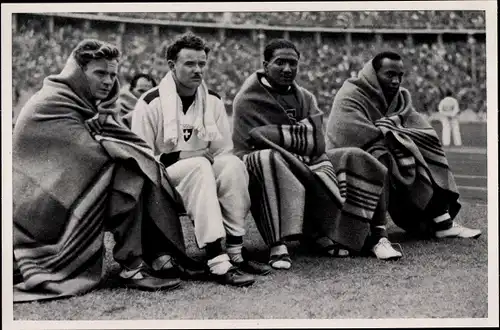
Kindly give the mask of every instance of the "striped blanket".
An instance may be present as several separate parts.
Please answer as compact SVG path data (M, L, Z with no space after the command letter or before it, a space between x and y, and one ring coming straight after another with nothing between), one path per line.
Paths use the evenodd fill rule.
M370 225L382 191L385 170L373 157L359 149L349 148L340 149L325 153L325 146L322 128L322 113L317 107L313 95L295 84L296 95L304 107L298 110L298 114L306 114L296 123L291 122L286 113L259 82L255 73L244 85L236 97L233 118L234 123L233 138L236 153L242 157L249 171L250 177L250 192L252 199L251 211L261 235L268 245L283 239L294 239L303 234L312 237L326 236L339 243L356 250L361 249L370 230Z
M407 230L416 229L415 225L427 218L426 209L433 197L438 198L454 219L460 208L458 191L444 151L437 134L429 123L413 108L409 91L402 87L392 102L388 104L379 85L373 65L369 61L356 78L348 79L344 84L335 97L327 125L327 148L350 147L360 147L385 163L389 168L394 188L390 198L389 212L396 223Z
M132 243L138 256L142 256L141 230L140 223L142 217L150 217L161 233L163 240L157 244L166 244L176 256L190 260L185 254L182 230L175 209L177 197L169 184L163 167L152 157L147 145L116 120L114 107L118 91L118 83L114 87L109 98L98 105L92 103L83 73L71 57L61 74L46 78L41 90L30 99L21 112L13 134L13 248L15 263L22 277L22 282L14 286L14 302L59 298L84 293L96 287L103 277L104 230L116 228L129 216L138 217L133 226L122 235L136 235L140 238ZM101 116L102 132L94 131L88 120L95 120ZM127 259L128 255L120 255L115 252L114 258Z

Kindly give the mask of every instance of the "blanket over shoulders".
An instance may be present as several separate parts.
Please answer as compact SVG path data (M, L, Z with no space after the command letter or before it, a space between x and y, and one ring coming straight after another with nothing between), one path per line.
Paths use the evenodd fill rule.
M159 215L165 218L154 221L180 258L186 257L181 227L176 212L176 206L180 200L170 185L166 172L160 163L156 162L147 144L125 127L119 118L116 103L119 86L117 81L107 99L94 105L83 71L71 56L61 74L47 77L41 90L32 97L22 109L13 134L13 244L14 258L23 280L14 287L14 301L24 301L56 298L83 293L96 287L101 280L103 269L104 241L104 231L119 216L142 206L153 219ZM103 115L102 132L92 131L86 122ZM148 201L138 204L142 196ZM144 196L146 190L150 196Z
M360 156L351 148L345 148L329 153L325 153L325 139L323 131L323 114L318 107L314 96L309 92L295 83L292 87L301 105L297 111L296 122L292 121L282 107L259 81L264 72L258 71L248 78L234 100L233 120L234 124L233 139L236 154L243 158L252 177L264 175L255 180L267 186L267 200L260 204L258 208L271 208L262 213L262 217L279 213L272 210L276 203L293 203L297 205L306 201L287 200L286 196L279 196L276 201L268 200L276 194L270 193L289 182L289 190L294 190L297 178L306 190L308 223L304 223L304 230L308 231L313 227L332 239L353 249L360 249L369 231L369 224L374 214L382 189L385 172L380 166L370 167L370 171L362 165L354 169L353 164L350 160L352 155ZM279 174L267 173L269 168L278 171L274 161L269 159L268 154L259 151L267 149L278 152L285 161L292 174L285 172ZM266 220L273 223L283 222L282 226L288 225L293 219L279 220ZM292 216L301 222L304 214ZM279 183L275 182L276 175L285 182ZM278 205L278 209L287 209L286 205ZM355 187L362 187L361 191Z
M409 91L402 87L389 105L386 101L371 61L366 64L357 77L346 80L335 97L327 125L327 148L352 147L358 147L369 152L378 159L389 156L392 166L389 171L399 184L407 190L418 209L422 210L426 208L436 188L441 190L449 197L450 215L455 216L460 208L458 201L459 194L444 151L437 134L428 121L414 109Z

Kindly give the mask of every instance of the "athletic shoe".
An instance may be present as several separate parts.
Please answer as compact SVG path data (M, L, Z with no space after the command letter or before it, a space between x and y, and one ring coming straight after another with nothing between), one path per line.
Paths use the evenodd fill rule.
M252 275L242 272L239 268L235 266L231 266L225 274L219 275L210 272L210 277L217 282L224 285L230 285L240 287L252 285L255 281L255 279Z
M453 222L452 227L448 229L444 230L438 231L437 230L435 234L436 238L477 238L482 234L481 230L477 229L473 229L465 227L455 222Z
M176 288L180 286L181 282L180 278L176 277L164 278L160 278L154 275L153 274L153 270L151 270L146 264L142 263L136 268L132 269L122 266L122 269L119 275L120 284L125 287L145 291L150 291L171 290Z
M393 248L390 242L387 238L383 237L378 241L378 243L372 247L372 250L373 254L378 258L376 259L385 260L397 260L401 258L402 254L398 251Z

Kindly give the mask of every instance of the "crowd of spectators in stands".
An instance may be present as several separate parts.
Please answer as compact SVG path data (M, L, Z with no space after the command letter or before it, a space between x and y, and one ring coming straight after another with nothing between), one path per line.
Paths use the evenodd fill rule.
M397 27L403 29L485 29L484 12L480 11L349 11L319 11L297 12L289 12L189 12L167 13L163 12L149 13L132 12L106 13L94 13L94 14L130 17L148 19L156 19L174 21L184 21L218 23L245 24L260 24L276 26L304 26L367 28L392 28Z
M475 47L475 65L476 83L473 79L470 45L465 41L444 42L441 47L432 35L427 43L419 41L410 46L403 41L384 40L379 48L374 39L353 39L350 47L342 36L332 37L324 33L322 43L317 45L312 34L303 37L291 36L301 53L298 81L317 96L320 108L328 113L336 93L346 79L356 75L364 63L378 51L384 49L394 49L404 56L407 72L402 85L411 91L416 110L430 114L435 111L444 91L449 87L457 96L463 109L469 108L478 113L486 111L486 51L484 42L476 42ZM136 72L150 73L158 82L168 70L165 60L165 45L180 32L165 30L155 37L150 27L131 25L122 37L117 31L116 26L90 28L87 32L82 24L65 24L54 28L54 33L50 34L40 21L32 20L19 24L19 28L13 35L13 91L15 99L21 91L38 89L47 75L57 73L61 70L71 50L85 37L97 38L121 45L123 54L119 69L121 83L125 85ZM212 33L195 31L210 42L212 50L206 75L207 85L222 96L229 111L233 99L242 83L252 72L261 67L261 42L253 39L249 31L242 31L237 35L228 35L222 39Z

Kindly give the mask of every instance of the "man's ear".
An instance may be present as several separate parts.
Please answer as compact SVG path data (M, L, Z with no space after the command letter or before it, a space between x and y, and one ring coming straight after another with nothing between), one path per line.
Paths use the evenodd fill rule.
M263 61L263 67L265 72L267 72L267 70L269 63L268 61Z
M167 63L169 67L170 70L173 71L175 67L175 62L172 60L168 60Z

